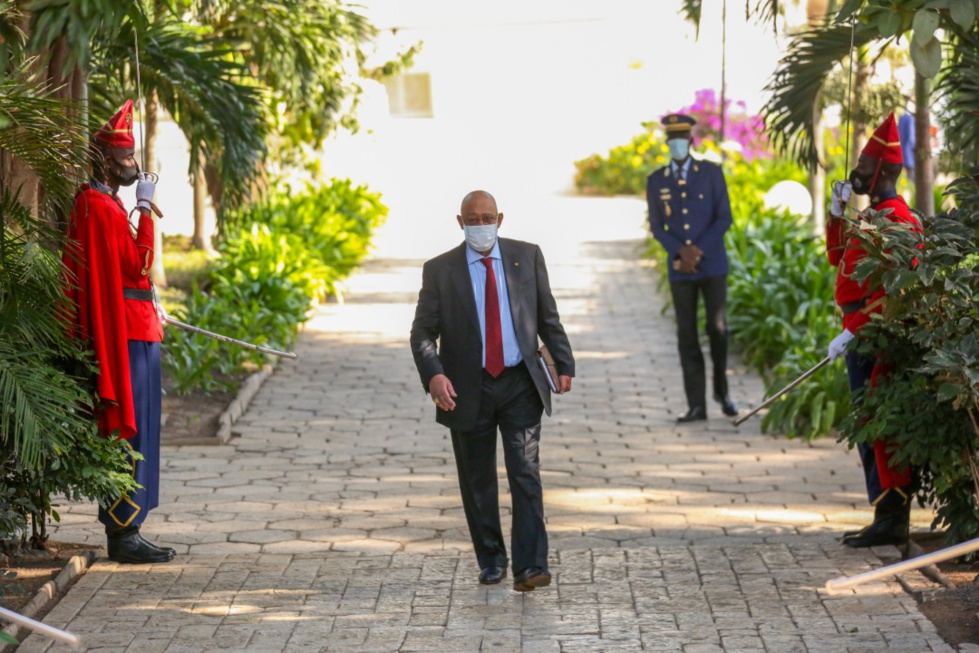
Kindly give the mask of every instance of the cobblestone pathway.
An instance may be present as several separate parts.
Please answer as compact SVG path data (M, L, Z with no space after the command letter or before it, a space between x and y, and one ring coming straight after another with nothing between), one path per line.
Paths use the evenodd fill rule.
M98 562L44 620L82 635L86 650L103 652L312 651L685 652L852 653L951 651L896 582L875 583L856 592L831 597L822 588L827 579L879 565L875 552L846 550L835 538L842 529L869 521L857 459L831 440L808 444L762 435L755 420L736 430L713 404L710 422L678 428L674 419L684 407L671 318L661 314L663 295L656 290L657 274L637 259L643 205L632 201L553 198L546 214L562 216L559 229L533 231L526 216L510 210L503 234L541 242L579 365L573 394L556 399L555 416L543 425L542 455L554 585L529 594L479 586L458 494L448 432L434 424L431 404L421 392L406 342L423 260L442 249L408 245L395 223L381 236L378 254L351 281L345 304L323 306L298 341L299 363L287 362L266 384L235 428L239 435L229 446L168 448L164 451L163 502L143 530L180 553L173 563L144 567ZM66 508L55 538L102 542L91 504ZM761 397L761 381L733 364L732 395L743 406ZM451 229L451 214L416 224L421 231ZM19 651L66 650L34 635ZM926 524L931 515L915 511L916 522Z

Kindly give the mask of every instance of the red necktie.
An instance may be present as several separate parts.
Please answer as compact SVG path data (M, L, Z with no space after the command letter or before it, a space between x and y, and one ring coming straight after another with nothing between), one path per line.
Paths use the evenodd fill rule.
M492 258L482 258L481 260L486 267L487 273L485 295L485 368L489 374L495 378L504 370L500 307Z

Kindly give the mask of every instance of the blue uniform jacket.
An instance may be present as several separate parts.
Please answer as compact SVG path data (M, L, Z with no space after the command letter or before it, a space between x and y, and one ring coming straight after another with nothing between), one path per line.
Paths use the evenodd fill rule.
M724 235L732 223L731 207L723 172L719 165L705 161L691 160L686 181L679 181L668 165L653 172L647 179L647 198L650 228L653 236L667 249L670 281L694 280L727 274L729 269L728 259L724 245ZM696 273L685 274L673 269L672 262L683 245L694 244L704 252Z

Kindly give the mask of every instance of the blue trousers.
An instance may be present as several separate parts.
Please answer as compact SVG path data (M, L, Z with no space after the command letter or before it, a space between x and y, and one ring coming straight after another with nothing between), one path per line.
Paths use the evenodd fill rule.
M868 496L869 504L883 508L903 506L910 495L908 488L899 488L904 491L904 496L899 491L884 490L881 485L874 447L860 442L857 446L863 468ZM855 352L848 352L845 357L847 367L849 383L854 403L859 403L869 384L875 363L875 359Z
M119 527L142 524L151 509L159 504L160 448L162 389L160 354L160 343L129 340L128 345L130 364L130 373L137 433L128 442L132 450L143 455L143 460L131 459L134 479L142 487L131 494L122 496L107 508L99 507L99 521L109 527Z

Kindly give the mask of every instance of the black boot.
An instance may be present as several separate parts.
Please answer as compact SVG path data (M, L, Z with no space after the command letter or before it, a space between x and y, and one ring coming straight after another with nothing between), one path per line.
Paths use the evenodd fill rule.
M170 560L176 556L176 550L170 547L162 547L155 544L147 540L143 537L141 533L136 534L140 540L150 548L157 551L160 551L170 556Z
M902 545L907 543L909 531L910 501L902 506L876 507L874 521L864 529L853 534L845 536L842 543L853 548L861 548L886 545Z
M173 554L151 545L140 537L138 524L124 527L106 526L108 558L116 562L132 564L144 564L168 562L173 559Z

